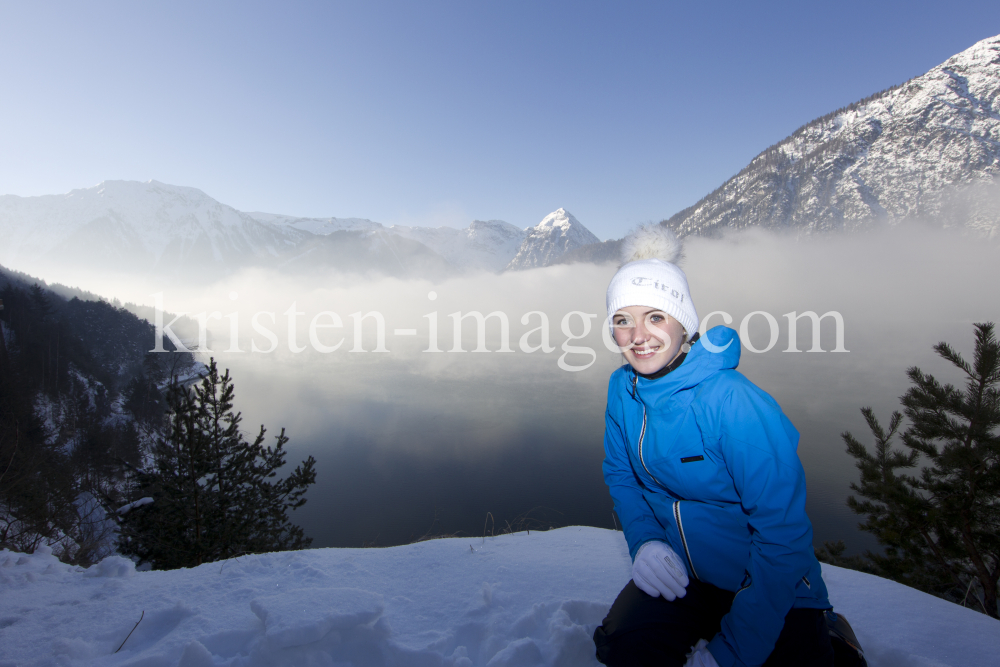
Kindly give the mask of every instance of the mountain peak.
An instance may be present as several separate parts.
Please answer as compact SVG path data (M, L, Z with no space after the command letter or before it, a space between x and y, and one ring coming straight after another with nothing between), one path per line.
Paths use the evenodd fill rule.
M965 50L953 56L934 69L945 69L960 66L987 66L1000 64L1000 35L981 40Z
M163 183L152 179L144 182L129 180L119 180L109 179L101 182L91 187L72 190L63 197L74 199L113 199L120 202L137 201L143 199L161 199L165 197L182 200L187 203L197 203L201 205L222 205L200 189L186 186L180 186Z
M920 76L814 120L759 154L739 173L695 205L674 215L668 222L679 234L713 235L724 229L755 227L796 228L806 232L865 227L879 220L893 225L909 219L932 220L943 226L960 226L994 237L1000 229L1000 213L995 204L1000 180L1000 90L1000 35L981 41Z
M569 251L581 246L599 242L598 238L594 235L570 213L563 208L559 208L546 216L538 225L525 229L527 234L516 256L507 266L507 270L515 270L547 266Z
M122 270L180 272L195 266L210 266L219 271L232 269L247 262L273 256L294 240L282 230L273 229L215 200L197 188L171 185L153 181L106 180L92 187L73 190L66 194L24 198L8 196L0 213L0 232L13 241L0 248L0 263L39 262L43 265L74 266L98 265Z

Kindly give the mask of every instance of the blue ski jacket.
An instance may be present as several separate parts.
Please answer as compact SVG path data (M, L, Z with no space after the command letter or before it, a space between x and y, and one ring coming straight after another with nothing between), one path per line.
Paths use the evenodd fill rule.
M656 379L643 378L626 365L611 374L607 401L604 472L633 560L640 545L652 540L666 541L687 564L689 576L736 593L729 613L722 619L721 630L708 645L719 667L762 665L770 654L783 627L786 614L793 607L827 609L831 607L812 544L812 527L805 510L806 490L804 472L797 455L798 433L774 399L737 371L741 345L735 330L718 326L696 341L679 367Z

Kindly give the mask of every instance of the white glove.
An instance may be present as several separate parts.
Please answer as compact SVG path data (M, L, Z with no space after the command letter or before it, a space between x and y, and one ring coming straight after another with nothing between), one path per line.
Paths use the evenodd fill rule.
M704 639L699 639L696 645L692 647L692 651L687 656L687 660L684 667L720 667L708 649L708 642Z
M637 553L633 564L632 577L637 587L653 597L662 596L669 601L685 596L689 581L684 564L674 550L664 542L655 540L643 544Z

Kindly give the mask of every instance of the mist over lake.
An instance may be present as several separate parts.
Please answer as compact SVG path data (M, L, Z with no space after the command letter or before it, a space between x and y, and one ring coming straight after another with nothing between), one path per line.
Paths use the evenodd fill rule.
M578 264L502 274L472 274L435 282L328 274L294 276L256 269L204 287L113 281L97 275L81 280L55 274L54 279L151 306L158 291L168 312L219 313L209 320L212 356L233 374L245 431L252 434L262 422L272 435L287 429L290 467L310 454L317 459L318 478L306 505L292 515L317 546L393 545L437 534L481 535L488 512L497 531L527 515L543 524L615 527L611 501L601 475L606 381L622 359L602 341L605 288L616 267ZM739 329L744 343L739 370L774 397L800 432L799 456L805 467L815 543L844 538L851 553L877 546L872 538L855 530L859 519L844 504L857 473L840 436L847 429L868 444L871 440L859 409L869 404L885 423L907 387L905 370L915 364L944 382L963 382L931 349L945 339L968 357L972 348L972 322L1000 320L1000 301L993 290L1000 277L997 246L970 237L912 226L860 234L793 237L753 231L716 240L688 238L684 265L701 319ZM475 318L462 319L461 352L456 351L453 312L505 313L509 329L504 353L499 316L486 319L485 352L479 352ZM840 313L844 351L840 353L835 317L822 319L818 352L808 317L798 320L794 352L789 352L789 313ZM372 311L384 318L384 352L377 352L376 317L363 318L359 352L354 321ZM436 321L436 352L430 354L432 326ZM256 320L276 341L252 327Z

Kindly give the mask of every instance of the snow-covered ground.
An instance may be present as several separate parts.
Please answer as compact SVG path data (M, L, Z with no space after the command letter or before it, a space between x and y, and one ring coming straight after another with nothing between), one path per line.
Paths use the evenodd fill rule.
M31 665L109 665L207 667L215 665L441 666L462 667L481 665L519 667L596 665L591 634L630 575L630 561L622 533L597 528L570 527L548 532L482 538L452 538L382 549L321 549L250 556L191 569L163 572L136 572L131 562L116 555L87 570L62 564L43 549L31 555L0 551L0 667ZM981 666L995 664L1000 651L1000 622L884 579L825 565L824 572L835 608L848 616L874 667Z

